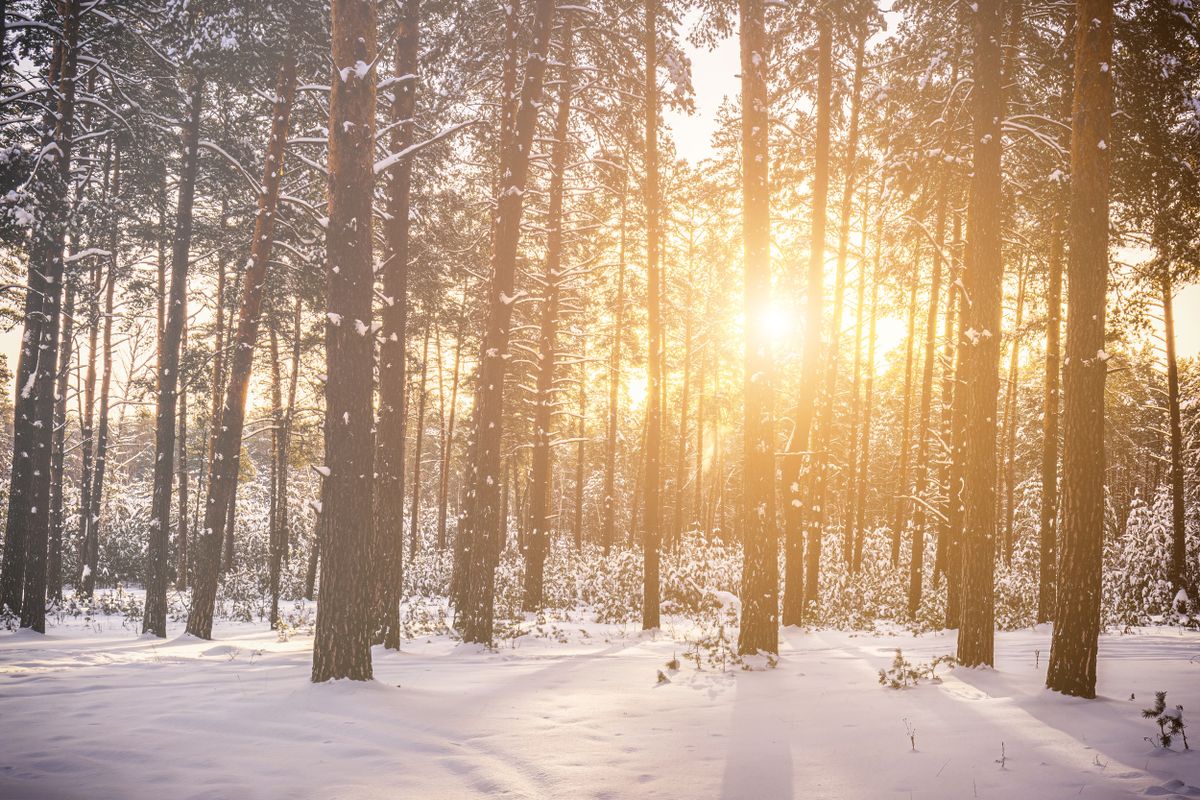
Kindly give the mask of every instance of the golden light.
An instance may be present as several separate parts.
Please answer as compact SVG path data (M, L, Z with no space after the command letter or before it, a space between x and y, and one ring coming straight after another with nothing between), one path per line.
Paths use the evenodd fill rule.
M648 376L643 372L633 374L626 383L626 391L628 395L631 410L636 410L641 408L645 402L648 392Z
M794 315L790 309L782 305L772 305L760 314L755 323L760 326L761 333L771 341L780 341L792 335L796 327L796 321Z

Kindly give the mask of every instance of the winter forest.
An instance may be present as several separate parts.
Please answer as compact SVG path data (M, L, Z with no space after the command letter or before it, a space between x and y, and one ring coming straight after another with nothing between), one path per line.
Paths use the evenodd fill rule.
M0 0L0 797L9 798L1055 798L1198 797L1200 672L1200 10L1186 0Z

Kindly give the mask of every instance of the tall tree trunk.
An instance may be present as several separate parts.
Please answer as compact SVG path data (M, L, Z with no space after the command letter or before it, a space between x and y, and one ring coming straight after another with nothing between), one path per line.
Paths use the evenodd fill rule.
M64 522L63 511L64 465L68 382L72 353L75 306L75 289L73 281L66 284L65 310L59 349L59 366L56 377L55 400L53 418L54 430L52 444L50 472L48 478L50 482L49 533L47 560L46 595L53 600L62 600L62 557Z
M919 611L922 595L924 568L926 501L925 496L931 473L930 435L934 370L934 362L938 356L937 347L937 312L941 291L943 251L944 247L948 189L944 175L940 181L927 316L922 377L921 402L917 424L918 446L916 482L913 494L915 501L911 538L908 605L909 618L915 620Z
M911 452L911 424L914 354L916 339L916 324L920 261L919 241L914 237L909 289L909 301L907 315L907 330L905 340L905 365L900 437L899 470L896 487L892 500L891 543L891 561L893 568L900 564L900 546L908 517L909 477L908 471Z
M54 112L45 114L41 177L33 184L38 211L29 250L28 285L24 307L24 328L17 370L17 392L14 402L13 454L3 564L0 574L0 606L21 614L21 625L44 633L49 481L34 479L39 474L50 474L59 321L64 269L63 251L69 217L69 184L74 127L76 70L80 9L78 0L64 3L63 33L50 68L47 87L58 86Z
M872 270L869 324L867 337L868 351L865 367L866 376L863 403L863 414L860 443L858 448L859 462L854 471L856 486L852 535L853 547L851 571L857 573L861 568L865 531L865 515L869 468L874 394L875 366L881 259L883 244L883 210L882 201L884 194L881 187L880 197L881 205L876 217Z
M557 396L555 382L558 357L558 328L563 278L563 232L564 177L569 149L568 138L573 86L573 15L568 12L563 22L560 58L559 96L550 159L549 207L546 224L548 231L542 288L544 293L541 307L533 430L532 464L530 494L531 529L525 540L524 611L538 611L543 605L544 564L548 547L551 512L551 482L553 470L552 429Z
M533 37L511 140L503 151L500 188L493 226L492 284L488 293L488 318L481 351L475 419L476 429L468 458L467 500L461 524L467 551L464 557L466 582L462 614L464 641L489 644L492 640L495 567L499 556L499 498L504 394L518 244L531 145L541 101L550 37L555 11L553 0L536 0Z
M1076 25L1075 78L1072 117L1071 174L1068 259L1067 265L1068 311L1064 380L1063 504L1061 570L1047 682L1047 687L1073 696L1094 697L1100 612L1104 509L1104 390L1107 360L1103 350L1108 266L1109 138L1113 100L1111 72L1101 67L1112 62L1114 9L1112 0L1077 0L1077 19L1092 23Z
M1169 578L1172 590L1176 592L1186 589L1186 545L1184 475L1179 379L1175 337L1173 284L1169 270L1161 278L1161 285L1167 372L1167 396L1170 454L1170 478L1172 505L1172 545L1169 569Z
M415 445L413 463L413 476L410 527L410 557L414 559L420 547L419 521L420 517L421 469L426 418L427 390L427 382L429 358L429 344L431 332L431 323L427 323L424 339L421 373L415 422Z
M143 631L162 638L166 636L167 608L167 569L168 535L171 517L171 493L173 485L181 338L186 315L185 296L192 230L192 215L195 195L199 139L205 78L196 72L191 76L188 94L188 115L183 134L183 160L180 173L176 223L172 243L171 272L166 304L166 322L162 334L159 361L153 492L146 566L146 596Z
M584 342L584 356L580 364L579 391L579 414L576 430L575 494L573 528L576 551L582 547L584 528L584 481L586 456L587 374L586 342Z
M189 584L189 546L188 525L189 497L187 449L187 387L185 381L180 386L179 396L177 477L179 488L178 517L176 529L177 533L177 573L176 582L179 588L186 588ZM181 335L181 352L186 354L188 329L186 291L185 287L184 304L184 325Z
M1022 265L1019 272L1017 301L1015 313L1005 399L1005 412L1003 422L1004 529L1002 538L1003 556L1006 564L1011 564L1013 551L1014 498L1016 429L1019 410L1018 400L1019 382L1020 330L1023 320L1027 275L1026 268Z
M865 27L857 34L847 149L844 167L845 179L841 198L836 265L833 314L831 323L828 353L822 376L823 384L817 420L816 444L813 449L816 459L813 470L811 495L814 500L810 520L810 545L806 551L805 607L813 611L819 602L819 572L824 529L830 517L828 507L829 485L834 469L834 415L840 364L840 343L844 308L848 249L857 171L860 103L863 77L866 32Z
M368 549L372 539L374 345L371 333L373 281L372 235L376 85L373 69L359 66L376 64L377 15L374 0L334 0L332 6L332 51L333 73L329 129L329 200L326 341L327 360L325 446L325 494L322 515L326 525L320 543L323 566L313 659L312 682L341 678L371 680L371 654L372 600L368 576Z
M119 202L110 220L109 241L108 274L103 288L104 300L102 347L103 369L99 399L98 422L94 466L85 496L87 500L81 510L82 533L80 593L90 599L94 590L98 558L99 526L101 515L101 505L106 467L109 420L109 400L113 367L112 360L112 328L114 312L114 300L118 260L120 207ZM120 201L120 149L114 155L112 187L112 196Z
M1043 405L1043 446L1041 468L1041 498L1039 522L1039 591L1037 613L1037 623L1051 621L1055 603L1057 555L1059 400L1061 365L1060 345L1063 272L1063 238L1061 213L1055 209L1051 220L1048 268L1046 340Z
M684 358L681 393L679 403L679 423L674 484L674 518L670 534L672 543L678 542L683 533L686 490L686 476L688 431L689 393L691 381L693 349L693 315L691 311L693 295L693 279L689 276L685 278L686 284L684 305L681 310L684 316ZM690 270L694 257L694 227L689 234L687 263Z
M437 545L440 551L445 550L447 542L446 530L450 491L450 467L452 458L456 420L462 346L466 316L465 311L465 289L455 341L454 363L452 373L448 417L444 430L439 481Z
M740 654L778 653L778 610L779 598L778 541L775 523L775 460L772 377L773 373L772 344L769 331L754 323L771 304L769 183L768 176L768 96L766 82L764 7L762 0L740 0L740 41L742 84L742 175L744 262L744 308L747 321L744 370L743 536L745 557L741 586L742 607L738 646Z
M783 625L801 624L803 618L805 592L804 581L804 522L814 513L813 498L805 496L806 466L813 463L810 451L810 434L816 410L817 392L821 370L821 331L823 316L823 293L830 158L833 67L832 44L832 23L826 14L820 14L817 21L818 39L818 83L816 105L816 136L809 263L807 274L807 297L804 317L806 321L802 355L799 402L793 414L794 424L782 465L782 478L787 483L783 495L787 500L785 511L785 566L783 612Z
M281 495L281 454L284 449L285 421L283 415L283 408L278 334L275 326L268 324L270 346L271 404L272 423L270 461L269 526L269 587L271 598L269 620L273 628L278 624L281 572L287 544L285 523L280 508L286 508L286 497Z
M967 378L966 350L971 344L966 335L966 325L968 300L965 278L966 248L962 241L962 216L955 219L955 251L958 261L956 286L958 327L952 331L955 336L954 349L953 403L949 415L948 443L950 448L947 487L946 519L939 537L939 549L944 545L944 561L947 580L946 628L958 628L961 616L961 600L963 577L962 560L965 511L963 493L965 480L967 421Z
M658 0L645 0L645 182L648 343L648 384L644 490L645 516L643 538L643 593L642 630L657 629L660 623L660 514L663 375L660 242L660 202L658 152L658 127L659 107L657 65Z
M966 666L993 665L994 653L994 563L996 528L996 417L998 400L1003 268L1001 245L1002 198L1000 121L1003 115L1001 40L1003 0L983 0L975 14L975 50L972 139L975 145L968 211L966 264L964 275L965 292L970 301L964 308L963 327L969 343L964 349L964 409L966 416L966 441L962 503L964 510L962 555L961 614L958 636L957 659Z
M396 651L400 645L399 605L403 579L405 437L406 415L407 304L410 250L412 159L408 157L391 170L388 180L388 218L384 224L388 256L383 272L384 294L379 362L379 407L375 462L376 482L373 537L371 544L375 640ZM402 152L414 144L417 82L420 40L419 0L404 0L396 36L395 59L398 78L391 105L392 129L391 145L394 152Z
M621 188L620 194L617 289L614 313L614 328L611 345L609 372L608 424L606 434L604 499L603 518L601 532L601 545L605 555L609 553L614 539L617 502L615 485L619 429L622 340L624 333L626 230L628 185L628 162L623 162L620 167Z
M213 610L224 548L228 561L232 548L222 546L229 530L239 471L246 399L262 310L263 290L269 268L275 218L283 169L289 117L295 90L295 59L290 49L285 55L277 78L271 126L252 243L242 286L236 338L232 338L228 382L213 454L208 469L208 496L205 507L203 529L197 545L192 603L186 631L201 638L211 638Z

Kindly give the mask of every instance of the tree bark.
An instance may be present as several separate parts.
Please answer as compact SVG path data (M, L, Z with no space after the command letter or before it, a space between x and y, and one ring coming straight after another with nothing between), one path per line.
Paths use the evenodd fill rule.
M430 323L427 322L425 331L415 425L415 445L413 463L413 476L411 510L409 531L410 535L410 558L415 558L420 546L419 520L421 487L421 461L423 452L424 434L426 418L428 364L429 360Z
M818 84L816 104L816 134L809 264L807 274L807 296L804 317L806 321L802 357L799 401L793 415L795 420L782 463L782 476L786 484L783 495L787 500L785 511L785 566L783 612L783 625L799 625L803 619L805 591L804 582L804 521L814 513L812 496L806 498L804 490L806 465L811 465L810 434L815 413L821 368L821 322L823 318L823 293L829 175L833 77L832 24L824 12L818 19Z
M49 535L47 561L46 594L50 599L62 600L62 557L64 522L63 514L64 460L68 382L72 352L76 294L73 282L67 282L64 318L59 348L59 366L57 370L53 419L54 428L49 476L50 486Z
M1002 195L1000 122L1003 115L1001 39L1003 0L983 0L975 14L975 52L972 131L974 155L968 207L967 248L964 282L969 303L964 307L964 335L970 341L964 348L964 409L966 416L966 440L963 493L964 519L962 553L961 614L957 646L957 661L966 666L992 665L994 660L994 562L996 531L996 420L999 374L1003 264L1001 248Z
M388 219L383 223L388 255L383 271L383 298L379 360L379 398L378 429L375 458L376 486L372 549L373 595L376 640L392 651L400 648L399 605L403 580L404 522L404 473L406 453L406 414L407 304L410 251L412 161L409 157L392 169L388 178ZM419 0L405 0L396 34L395 63L400 80L396 83L391 105L392 130L391 145L393 152L402 152L414 143L417 81L420 41Z
M377 14L374 0L334 0L332 4L332 86L329 129L329 221L327 231L326 399L324 529L320 544L323 567L313 657L312 682L336 679L371 680L372 601L368 573L368 548L372 538L374 345L371 327L373 283L372 234L376 87L377 78L370 66L376 63Z
M622 339L624 334L626 230L628 186L628 162L623 162L620 167L621 188L620 195L617 286L614 314L615 318L609 368L609 381L608 422L606 436L604 497L603 519L601 533L601 546L606 556L609 552L614 540L617 503L615 484L619 434Z
M162 332L159 361L153 492L146 566L146 598L142 632L165 638L167 617L167 569L168 535L171 517L171 493L173 485L181 338L186 314L185 298L192 232L192 217L198 167L198 149L205 78L196 72L190 78L187 107L188 118L183 133L183 160L180 173L176 223L172 243L171 272L166 304L166 321Z
M659 93L657 78L657 33L659 0L645 1L645 194L647 266L648 384L644 482L643 579L642 629L657 629L660 623L660 527L663 375L660 242L660 203L658 152Z
M744 261L744 311L747 319L744 370L743 536L745 557L741 586L742 603L738 650L744 655L760 652L777 653L779 588L777 531L775 524L775 458L772 379L773 373L772 344L769 331L761 324L753 324L771 304L770 243L770 203L768 173L768 96L766 82L764 7L762 0L739 0L742 86L742 178Z
M49 480L35 480L35 476L50 474L58 335L64 268L63 251L69 214L69 185L74 126L76 72L80 9L78 0L64 3L63 34L56 46L46 86L58 88L55 111L44 116L44 154L40 165L45 178L36 181L34 189L38 211L29 250L28 285L24 307L24 328L17 370L17 392L14 402L13 454L3 564L0 574L0 608L21 613L21 625L44 633L48 518Z
M467 552L463 555L465 586L462 616L464 641L490 644L493 635L495 566L498 560L501 450L504 419L503 409L517 253L531 147L541 100L555 6L553 0L536 0L532 42L511 140L503 151L499 195L493 223L492 284L488 293L488 318L481 351L475 417L476 429L468 457L467 503L460 523Z
M525 568L523 610L536 611L543 607L544 563L548 548L551 513L551 481L553 469L552 432L557 397L555 383L558 354L558 328L563 278L563 232L564 179L569 147L568 141L573 85L573 14L567 13L562 25L560 60L559 93L550 158L549 206L546 223L548 230L544 271L541 281L543 293L538 348L538 362L534 403L532 461L530 496L531 528L524 542Z
M1068 309L1064 379L1064 414L1061 571L1047 681L1048 688L1070 695L1094 698L1100 614L1104 511L1104 390L1107 360L1103 350L1108 267L1109 139L1113 99L1111 72L1101 67L1112 62L1114 9L1112 0L1077 0L1077 20L1092 22L1076 25L1074 90L1072 112L1071 174L1067 275Z

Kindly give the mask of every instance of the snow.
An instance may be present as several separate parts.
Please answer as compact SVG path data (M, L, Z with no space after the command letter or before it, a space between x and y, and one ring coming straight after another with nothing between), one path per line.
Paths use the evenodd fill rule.
M1168 705L1200 710L1200 634L1163 628L1101 638L1099 700L1074 700L1043 690L1050 628L997 634L997 670L938 669L941 681L898 691L878 685L878 670L889 666L898 647L914 665L954 651L954 632L932 635L784 630L776 668L761 659L752 672L705 661L699 670L685 643L691 630L668 617L661 633L581 619L552 623L526 622L527 633L490 652L440 636L407 641L401 653L374 650L375 681L310 685L311 636L298 633L283 642L262 623L217 622L215 642L191 638L172 622L167 640L137 636L138 624L115 617L52 622L48 635L0 633L0 717L15 735L0 736L0 798L332 798L608 797L671 798L1061 798L1189 797L1200 791L1200 753L1158 750L1145 740L1157 728L1140 714L1165 689Z

